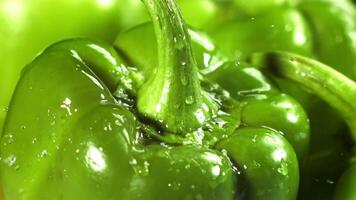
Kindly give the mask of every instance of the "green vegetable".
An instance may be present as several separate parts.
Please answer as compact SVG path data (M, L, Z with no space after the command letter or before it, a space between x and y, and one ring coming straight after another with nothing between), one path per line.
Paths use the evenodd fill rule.
M337 71L336 71L330 67L316 61L296 54L279 52L268 52L270 53L256 54L252 55L249 59L249 62L253 65L268 69L268 71L275 75L282 77L295 82L307 89L312 91L338 111L348 125L350 132L350 166L340 179L334 196L335 200L348 200L355 199L356 173L355 156L356 134L356 106L355 102L356 96L356 83Z
M210 38L200 32L190 29L189 32L192 39L192 43L195 59L202 74L209 80L218 84L223 88L228 91L230 96L240 101L249 101L242 110L243 116L242 121L246 124L254 126L264 125L282 131L294 147L300 160L304 157L308 150L309 144L309 124L306 116L300 107L296 101L287 95L281 93L262 73L248 65L241 63L237 63L230 61L223 55L220 54L220 50L211 42ZM156 39L153 28L152 23L147 23L128 30L119 34L115 44L116 49L125 57L129 58L131 66L137 66L140 72L141 70L146 78L152 76L153 70L158 64ZM145 37L138 37L144 33ZM275 117L270 119L271 114ZM254 113L259 113L258 117ZM149 45L150 49L145 48ZM280 123L282 121L288 123Z
M293 52L316 59L332 67L352 79L356 79L356 54L354 33L356 29L356 11L349 1L343 0L336 1L332 0L305 0L295 4L291 2L290 6L274 6L266 12L248 12L246 16L238 17L232 21L224 24L210 33L217 45L221 47L225 54L233 58L241 59L251 53L277 50ZM298 85L291 84L285 81L278 81L282 91L295 97L306 109L311 121L311 144L310 152L306 157L305 163L301 164L302 171L300 195L299 199L329 199L332 195L335 183L347 165L347 148L344 144L346 128L338 114L324 102L314 96L312 92L303 92ZM256 10L265 6L260 3L255 3Z
M255 12L246 11L246 15L237 18L222 25L209 33L227 56L234 58L241 59L250 53L276 50L292 52L314 58L334 68L352 79L356 79L356 52L354 45L356 40L353 34L356 29L356 11L349 1L345 0L334 1L330 0L307 0L305 1L285 1L285 6L271 5L267 12L263 11L266 6L261 3L251 4L245 4L257 11ZM311 199L324 199L331 195L323 191L333 191L331 182L336 181L345 164L345 157L344 136L345 128L340 117L325 103L309 93L304 92L297 86L284 81L279 84L283 91L291 95L301 102L308 112L311 120L311 150L302 168L306 174L303 179L302 194L312 194ZM318 184L322 189L323 197L315 197L315 191ZM326 165L331 167L325 168Z
M158 48L158 64L153 69L132 65L134 61L120 50L102 42L85 39L75 39L59 42L49 47L24 69L11 102L5 124L0 149L1 158L0 169L5 199L17 200L50 199L212 199L255 199L292 200L296 198L299 180L298 158L302 157L308 145L309 133L308 119L301 106L292 98L280 92L260 71L246 65L238 69L233 62L225 62L215 70L211 68L200 71L195 60L192 49L188 31L174 0L143 0L152 18ZM195 34L194 53L205 48L204 43ZM232 73L241 78L224 81L226 73ZM156 50L151 46L145 46L149 52ZM139 51L143 46L136 46Z
M353 165L349 167L349 168L342 176L338 183L336 191L334 198L336 200L345 200L356 199L356 193L354 189L356 184L356 164L354 163Z
M3 122L10 99L20 75L21 68L46 47L56 41L73 37L92 37L101 39L109 42L113 41L118 31L117 18L117 8L119 0L112 0L108 1L102 0L95 1L81 0L71 1L73 0L62 0L58 1L52 0L0 0L0 38L1 44L0 53L1 57L0 72L1 76L0 81L0 129L1 131Z
M267 0L263 1L229 0L224 1L212 0L193 1L185 0L179 0L184 15L187 19L187 23L208 32L223 54L229 59L234 59L240 62L250 53L277 50L289 51L314 58L333 67L352 79L356 79L356 52L355 48L356 14L355 9L349 0ZM334 110L321 100L311 93L303 91L296 85L283 80L276 80L283 91L297 99L307 111L311 121L311 146L310 151L301 165L302 170L301 199L325 199L331 196L334 188L334 184L347 165L346 158L348 148L344 145L346 128L342 120ZM137 3L135 7L129 8L130 13L141 13L141 20L126 22L126 24L135 24L148 20L140 10ZM127 0L124 2L138 2L140 0ZM136 19L122 17L122 19Z

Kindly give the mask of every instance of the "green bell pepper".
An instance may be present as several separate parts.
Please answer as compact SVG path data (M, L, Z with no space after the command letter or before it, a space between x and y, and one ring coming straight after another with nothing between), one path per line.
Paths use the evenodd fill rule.
M215 1L205 1L210 7L209 12L203 12L203 7L195 7L193 13L183 7L183 12L190 24L210 31L210 35L222 46L225 54L231 57L242 57L247 54L256 51L264 51L276 49L287 50L314 57L327 63L353 78L355 64L354 59L355 51L353 47L354 40L353 35L355 24L354 18L355 14L354 8L346 1L302 1L298 3L294 1L258 1L254 2L234 1L234 6L227 7L228 1L221 2ZM303 166L302 186L299 198L304 199L308 198L313 199L317 198L324 199L329 198L333 192L335 183L347 164L347 149L344 138L341 121L337 114L324 103L306 93L301 93L299 89L289 83L285 82L281 86L300 100L308 108L312 121L312 147L311 152ZM136 28L128 31L122 35L125 39L119 37L115 45L132 57L139 53L146 55L141 58L135 57L136 61L153 67L157 61L147 64L147 57L151 57L153 51L147 53L142 50L137 52L137 48L130 48L130 44L135 44L135 39L137 43L151 41L138 38L141 31L147 32L148 25L140 29ZM221 56L214 57L214 52L205 50L207 60L219 64ZM197 60L201 67L204 63L204 57L200 56ZM220 9L227 13L228 20L221 16ZM235 78L228 73L224 79ZM190 4L183 1L178 1L182 4ZM195 13L200 19L193 18ZM200 22L209 22L207 26ZM263 32L265 37L259 36ZM224 26L223 20L227 21ZM212 46L209 42L208 47ZM219 28L215 27L220 24Z
M229 95L237 100L250 102L243 108L243 122L249 125L261 125L268 126L283 132L296 151L300 161L302 161L309 148L309 125L306 115L301 115L302 112L299 106L288 106L298 104L295 100L284 94L280 94L280 91L260 72L249 66L242 63L237 63L226 58L214 44L205 34L193 29L189 29L189 33L192 40L192 45L194 56L201 73L210 81L217 83L231 94ZM157 54L156 38L152 23L146 23L120 33L117 38L114 44L116 48L124 57L129 59L129 64L137 67L144 77L150 77L154 72L155 66L159 65ZM299 119L293 122L293 116L298 115ZM276 117L272 119L268 118L272 115ZM259 113L259 116L254 116L254 113ZM140 37L143 33L146 37ZM150 49L145 48L149 45ZM287 113L285 109L289 109ZM282 121L286 123L279 123Z
M334 197L335 200L345 200L356 199L356 192L354 189L356 185L356 163L354 163L354 164L350 166L348 170L344 173L338 182L338 183Z
M239 17L222 25L210 34L223 51L232 58L243 59L244 56L254 52L260 52L276 50L281 50L293 52L314 58L331 66L352 79L356 79L356 54L354 33L356 29L356 11L349 1L343 0L338 1L324 0L307 0L287 6L275 6L266 12L247 12L246 16ZM345 135L346 129L337 113L325 103L308 92L303 92L299 86L284 81L277 80L283 91L291 95L301 102L306 109L311 120L311 149L305 161L301 166L303 172L301 183L300 199L329 199L334 189L334 184L347 165L347 149L345 145ZM256 10L263 5L256 3Z
M301 105L288 95L282 93L258 70L247 65L237 69L234 62L225 62L216 69L210 69L205 72L200 71L192 52L190 35L174 0L143 0L152 18L158 49L158 65L149 70L142 66L132 65L133 61L120 50L102 42L85 39L75 39L59 42L49 47L24 69L10 104L1 141L0 152L1 157L0 170L5 199L14 200L53 199L190 199L295 199L298 191L299 175L298 161L306 150L309 136L309 122ZM233 73L242 79L230 79L231 84L223 84L225 73ZM196 39L195 45L204 50L206 43ZM145 46L149 52L155 50L150 46Z
M251 55L248 59L252 65L267 69L273 74L295 82L307 89L312 91L338 111L348 125L350 133L349 140L350 147L349 151L350 155L350 167L339 180L334 197L335 200L349 200L354 199L356 194L354 189L356 185L355 151L356 143L356 106L355 102L356 96L356 83L344 75L330 67L316 61L296 54L281 52L269 52Z
M107 1L103 0L96 1L84 0L77 0L74 2L71 0L62 0L58 1L50 0L29 0L25 1L21 0L0 0L0 38L1 44L0 53L1 57L0 72L1 76L0 81L0 130L2 129L2 125L11 96L19 78L22 67L45 47L59 40L74 37L92 37L101 39L110 42L114 40L118 30L117 12L118 0L111 0Z
M354 33L356 29L356 14L354 6L347 0L273 0L261 1L231 0L221 1L215 0L189 1L179 0L188 23L205 31L211 36L224 55L231 59L243 60L245 56L251 53L275 50L285 50L311 57L330 65L350 78L356 79L356 54ZM311 120L311 147L310 151L301 167L303 172L301 192L301 199L312 198L325 199L332 195L327 192L332 192L336 181L347 165L346 159L347 148L344 144L345 126L337 113L325 103L307 92L302 91L297 85L281 80L277 80L282 90L299 100L307 110ZM142 13L139 21L125 21L127 26L148 20L142 9L135 3L135 7L129 8L132 13ZM137 2L139 0L126 0L126 2ZM315 197L315 194L319 194L323 196ZM308 197L304 195L312 195Z

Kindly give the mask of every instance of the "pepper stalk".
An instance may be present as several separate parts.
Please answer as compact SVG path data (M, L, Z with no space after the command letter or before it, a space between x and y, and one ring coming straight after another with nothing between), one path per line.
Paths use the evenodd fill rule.
M258 53L251 55L247 60L250 64L266 69L273 74L293 81L301 85L316 94L338 111L349 127L354 146L356 143L356 83L344 75L330 67L315 60L292 53L275 51L277 52Z
M157 40L158 52L158 65L156 70L146 83L141 87L138 93L138 102L137 106L140 113L147 117L152 119L161 124L166 130L176 133L185 133L202 126L205 122L211 118L217 107L210 98L202 91L198 75L198 68L192 52L190 37L180 11L174 0L143 0L149 12L152 19Z

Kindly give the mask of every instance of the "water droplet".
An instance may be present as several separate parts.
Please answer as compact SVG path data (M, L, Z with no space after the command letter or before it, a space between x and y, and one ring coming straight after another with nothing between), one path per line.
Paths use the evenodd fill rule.
M282 163L280 167L277 169L278 173L279 173L285 176L288 175L288 169L286 164Z
M276 26L273 24L272 23L271 28L274 28Z
M5 159L4 162L10 167L14 166L16 162L17 159L15 155L11 155Z
M194 103L194 97L192 96L188 96L187 98L186 96L185 103L189 105Z
M134 166L135 171L142 176L146 176L149 175L149 169L150 163L148 161L144 161L143 163L138 164L138 163L135 159L131 159L133 160L130 160L130 164Z
M253 159L253 164L254 168L260 168L261 166L262 165L258 162L254 160Z
M216 166L212 167L212 171L211 169L212 175L217 176L221 175L220 174L220 166L218 165L214 165Z
M285 133L281 131L279 131L277 132L283 136L285 135ZM294 119L294 121L295 121L295 120ZM295 135L295 137L296 137L296 136Z
M232 167L233 172L239 175L241 174L241 171L235 166Z
M68 115L70 116L72 115L71 108L71 102L72 104L71 99L67 98L65 98L65 99L62 104L61 106L60 104L60 107L66 110Z
M168 183L167 185L170 189L175 190L179 190L179 189L181 185L181 183L177 183L173 182L174 183Z
M8 111L8 107L7 106L3 108L3 110L6 114Z
M227 123L227 122L220 118L216 118L214 121L218 126L220 128L224 128L224 127Z
M37 142L37 138L33 138L31 142L33 144L35 144Z
M327 183L331 185L335 183L333 180L329 179L327 179L326 182Z
M235 61L235 66L238 67L242 64L241 63L239 59L238 59L236 60Z
M306 75L306 73L304 72L300 72L300 76L303 77L307 76Z
M176 37L173 38L174 42L174 47L179 50L181 50L184 46L184 42L183 41L185 40L181 39L180 39Z
M12 133L9 134L4 136L4 138L8 139L7 140L7 144L13 144L14 140L14 137Z
M63 168L62 173L64 177L68 177L68 173L66 169L64 169Z
M48 156L48 151L46 150L45 150L41 151L41 153L39 155L40 158L44 158Z
M112 127L110 122L106 122L108 123L104 126L104 131L112 131Z
M129 162L130 165L137 165L137 160L133 158L133 160L132 158Z

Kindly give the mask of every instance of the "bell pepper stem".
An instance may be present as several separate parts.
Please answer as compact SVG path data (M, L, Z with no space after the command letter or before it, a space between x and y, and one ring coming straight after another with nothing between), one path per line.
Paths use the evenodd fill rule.
M140 113L147 117L155 120L159 123L167 130L177 133L184 133L199 127L207 120L211 117L215 107L211 100L205 95L201 88L198 73L197 64L192 53L190 37L188 33L187 27L184 22L180 11L174 0L143 0L149 12L152 19L157 40L158 52L158 65L153 74L149 79L140 89L138 95L138 102L137 106Z
M274 75L296 82L320 97L340 113L348 125L352 135L353 143L356 144L356 83L344 75L330 67L315 60L292 53L275 51L277 52L258 53L251 55L246 61L255 66L261 67Z

